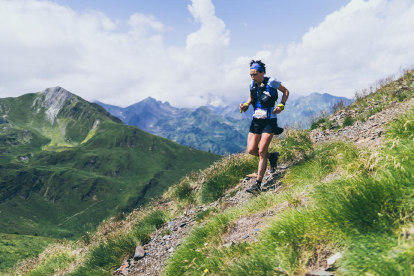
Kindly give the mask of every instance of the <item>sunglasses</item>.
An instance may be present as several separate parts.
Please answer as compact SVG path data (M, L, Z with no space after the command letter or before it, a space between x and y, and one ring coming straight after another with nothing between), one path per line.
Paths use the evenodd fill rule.
M258 73L254 74L250 74L250 76L256 76L257 74Z

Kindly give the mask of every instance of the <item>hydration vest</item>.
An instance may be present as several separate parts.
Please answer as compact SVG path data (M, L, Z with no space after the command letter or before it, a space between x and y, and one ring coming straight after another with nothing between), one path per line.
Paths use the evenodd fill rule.
M276 100L277 102L278 95L277 91L270 91L272 90L276 90L268 85L269 77L264 77L264 79L260 86L255 82L253 81L252 87L250 89L251 98L251 102L254 108L256 108L257 98L258 97L260 103L264 108L274 107Z

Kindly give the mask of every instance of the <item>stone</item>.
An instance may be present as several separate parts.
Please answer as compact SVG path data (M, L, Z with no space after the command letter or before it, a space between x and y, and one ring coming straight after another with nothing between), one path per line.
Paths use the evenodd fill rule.
M246 239L250 236L248 235L246 235L242 237L242 239Z
M365 142L365 139L363 138L359 138L357 142L355 143L361 143Z
M336 253L328 258L327 261L327 266L329 267L337 261L337 260L342 258L342 254L339 252L337 253Z
M174 253L174 248L172 246L169 250L168 248L168 252L172 253L173 251Z
M121 274L125 276L129 275L128 269L129 265L130 264L126 261L125 260L120 268L118 268L118 270Z
M136 248L134 256L134 259L137 260L144 258L146 253L142 246L140 246L136 247Z
M166 235L161 238L165 239L163 240L168 239L172 236L168 235Z
M223 247L229 247L235 243L231 242L229 243L223 244Z

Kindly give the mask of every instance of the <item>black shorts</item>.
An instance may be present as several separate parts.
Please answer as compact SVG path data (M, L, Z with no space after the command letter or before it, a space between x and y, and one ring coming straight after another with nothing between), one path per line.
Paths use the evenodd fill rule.
M269 133L273 133L277 135L282 133L283 129L278 127L277 122L277 118L271 119L259 119L253 118L253 119L250 126L249 132L252 133L256 134Z

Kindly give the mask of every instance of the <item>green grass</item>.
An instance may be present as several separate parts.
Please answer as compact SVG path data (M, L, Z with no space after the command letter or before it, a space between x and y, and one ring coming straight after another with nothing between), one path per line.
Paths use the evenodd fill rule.
M355 119L350 116L346 116L343 121L342 126L343 128L347 126L352 126L355 120Z
M167 222L166 217L167 219L166 213L159 211L154 211L145 217L129 231L111 238L95 247L90 251L84 264L75 271L69 274L75 276L98 275L111 275L111 271L120 266L122 261L124 258L132 255L137 245L147 243L150 239L150 234L160 227L162 225Z
M337 269L345 275L401 275L410 275L414 273L412 262L414 247L412 239L406 240L399 238L400 228L413 222L412 208L414 209L412 172L414 168L412 139L414 131L414 113L412 112L393 123L390 127L387 147L381 152L367 152L348 143L330 143L317 146L312 155L292 168L285 178L286 190L280 195L264 194L252 200L244 206L227 210L223 213L213 216L203 225L195 229L173 256L166 269L166 275L203 275L205 268L216 275L277 275L281 272L303 275L309 266L316 265L321 261L318 256L326 257L338 251L343 253L344 257L337 265ZM234 221L241 216L265 211L284 201L288 202L290 207L274 217L269 227L263 230L258 242L252 244L242 243L229 248L219 247L222 243L220 236L224 234ZM373 158L377 158L374 167L366 163ZM337 174L331 181L323 181L326 177ZM399 143L394 142L398 137ZM205 246L206 242L212 246Z
M19 260L32 258L35 257L45 249L45 247L52 243L57 242L57 240L44 237L36 236L32 236L12 234L0 234L0 273L6 269L10 268L18 262Z

